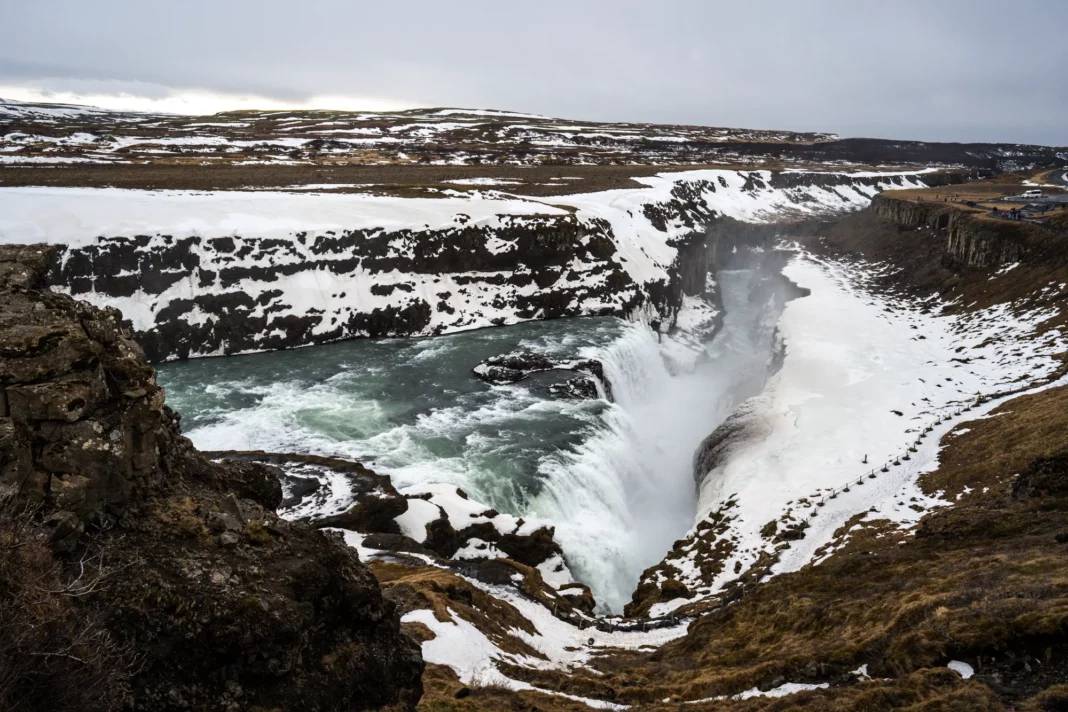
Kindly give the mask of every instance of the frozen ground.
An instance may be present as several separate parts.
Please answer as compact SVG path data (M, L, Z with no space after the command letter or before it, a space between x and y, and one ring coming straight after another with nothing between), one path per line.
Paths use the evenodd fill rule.
M580 122L528 114L481 109L434 109L393 112L244 112L203 117L113 112L89 107L25 103L0 100L0 152L15 164L60 163L76 160L104 163L178 162L284 164L348 161L361 164L407 163L423 155L423 163L459 165L484 156L506 156L510 164L538 163L547 156L566 156L571 163L624 162L639 159L644 162L677 163L680 155L694 161L720 144L733 141L759 141L772 143L823 142L838 138L832 134L666 125ZM16 130L2 131L9 122Z

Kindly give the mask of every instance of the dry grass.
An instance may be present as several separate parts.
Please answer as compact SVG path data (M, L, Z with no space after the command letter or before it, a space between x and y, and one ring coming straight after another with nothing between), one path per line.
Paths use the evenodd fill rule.
M1002 201L1004 197L1018 195L1035 187L1024 182L1044 183L1047 171L1028 171L1016 173L1008 173L982 180L974 180L963 184L928 188L893 191L892 197L919 202L944 204L962 212L969 213L982 221L1002 222L1001 218L991 216L991 209L996 207L1000 211L1006 211L1012 208L1021 208L1027 203ZM1068 214L1068 205L1053 205L1047 215L1052 220L1055 216L1059 223L1064 221L1064 215ZM1068 191L1060 187L1042 187L1042 191L1048 195L1063 195Z
M520 639L510 634L510 630L520 630L534 635L537 629L510 604L493 597L451 572L434 567L414 567L403 564L373 561L369 565L381 584L385 596L396 603L401 614L416 610L432 610L437 621L452 622L457 615L472 624L505 652L539 658L543 656Z
M33 165L0 172L0 186L27 186L112 187L132 189L233 190L281 188L301 184L359 184L361 188L337 188L341 192L357 191L402 197L424 197L441 194L430 190L445 188L462 191L481 190L491 187L509 193L532 196L568 195L572 193L642 187L634 179L666 172L701 169L764 170L805 167L826 171L826 165L786 163L770 159L749 165L733 163L711 163L664 165L493 165L471 166L409 165L394 164L358 165L350 159L333 159L314 165L237 165L222 163L203 166L199 158L168 163L128 164ZM519 183L514 185L488 186L448 185L450 181L472 178L495 178ZM884 166L856 166L856 170L888 168ZM579 180L559 180L562 176ZM369 162L372 156L363 156Z
M913 533L888 522L864 523L826 562L752 587L743 599L694 621L687 636L653 653L613 651L592 662L597 672L565 673L504 668L507 674L545 689L634 705L639 709L679 709L679 702L735 694L756 686L766 689L787 682L831 682L831 688L775 699L723 700L685 706L685 710L789 710L882 712L892 710L1025 710L1032 712L1068 709L1068 554L1056 536L1068 534L1068 386L1009 400L982 420L971 421L944 437L939 467L920 480L925 492L943 491L956 505L927 515ZM966 269L955 272L943 266L944 238L918 230L900 231L862 214L844 221L809 244L829 252L861 254L872 260L890 260L907 268L889 288L952 293L972 308L1016 299L1034 306L1059 306L1062 294L1033 299L1035 287L1068 281L1068 249L1047 236L1017 269L992 279L990 270ZM428 674L424 710L571 709L566 699L511 692L473 690L456 699L460 683ZM965 660L977 668L977 677L967 682L943 666L951 659ZM849 673L862 664L880 680L861 682ZM1063 325L1063 315L1046 326Z
M500 190L527 195L552 195L641 186L631 178L654 175L661 172L709 166L579 166L559 165L537 166L455 166L326 164L322 165L243 165L90 165L38 166L0 172L0 186L48 185L53 186L136 188L143 189L236 190L255 188L279 188L300 184L356 184L369 186L358 190L405 196L426 196L428 187L440 188L451 180L477 178L493 178L517 182L521 184L497 186ZM457 190L485 190L487 186L444 186ZM566 176L581 180L556 180ZM355 189L340 188L343 192Z
M1037 394L1019 397L997 408L985 419L969 421L951 431L944 439L945 449L940 453L938 470L925 476L921 481L922 488L929 494L942 490L948 498L955 499L959 493L963 500L981 498L983 487L1000 492L1010 485L1016 474L1023 471L1034 458L1051 456L1068 445L1068 422L1064 419L1068 411L1068 388L1058 388ZM966 486L973 490L970 494L963 493Z
M925 489L974 489L954 507L927 515L914 535L903 534L884 523L854 534L845 547L821 565L770 580L731 606L696 620L687 636L654 653L615 652L594 662L600 674L505 669L508 674L543 688L657 709L665 698L682 701L734 694L755 686L772 687L785 682L837 682L839 686L776 700L759 698L687 705L686 710L788 710L1003 709L1007 703L1045 711L1062 692L1047 691L1044 697L1026 701L1051 685L1068 681L1068 556L1053 535L1068 531L1068 474L1040 458L1068 450L1068 388L1058 388L1006 402L991 418L970 423L971 431L946 438L940 468L923 479ZM454 698L460 684L428 677L425 709L444 710L570 708L566 700L495 691ZM942 666L951 658L967 660L979 670L980 678L966 683ZM1012 489L1020 477L1033 478L1046 471L1042 493L1023 496ZM858 683L848 673L863 664L884 681ZM1019 666L1029 659L1030 671Z
M590 708L585 704L560 697L526 691L522 692L511 691L499 686L473 683L469 685L462 684L450 668L438 665L428 665L423 677L424 694L417 708L422 712L509 712L543 710L552 710L556 712L589 712Z
M65 574L60 563L53 556L45 530L36 523L35 512L7 498L0 502L0 710L27 712L91 712L121 709L127 701L134 656L108 633L99 615L79 607L80 598L98 589L103 573L93 561L88 567L76 566L74 574Z
M688 697L727 693L766 680L768 673L795 679L802 665L814 660L840 673L867 662L874 675L897 675L942 662L949 656L997 656L998 651L1063 634L1068 616L1068 558L1052 535L1068 529L1068 491L1056 497L1019 501L1009 491L1013 477L1039 456L1068 448L1068 389L1061 388L1015 400L1002 407L1006 415L979 422L973 431L949 440L939 470L925 478L925 487L968 484L978 492L958 506L927 516L917 535L902 546L898 537L858 537L824 564L768 582L735 606L697 621L686 638L668 647L658 658L682 669L664 671L664 679L686 686ZM981 454L1000 450L1000 456L980 462Z
M929 202L938 202L946 198L962 200L987 201L1010 195L1018 195L1036 186L1024 184L1026 180L1032 183L1045 183L1048 170L1007 173L980 180L973 180L963 184L894 191L892 195L917 200L922 199ZM1042 192L1049 194L1062 194L1068 191L1058 187L1042 187Z

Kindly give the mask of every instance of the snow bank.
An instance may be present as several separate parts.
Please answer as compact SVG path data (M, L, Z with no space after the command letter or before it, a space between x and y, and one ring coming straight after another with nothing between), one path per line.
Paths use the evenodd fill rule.
M495 661L505 660L513 664L519 664L532 659L505 653L474 626L458 616L449 608L453 621L443 623L429 610L417 610L403 615L402 622L419 622L431 630L435 637L422 643L422 655L425 662L449 666L456 672L462 683L483 686L499 686L518 691L534 691L567 698L597 709L624 710L630 706L575 696L534 687L528 683L512 679L500 672Z
M403 229L438 230L455 226L456 215L464 215L477 224L497 225L497 215L562 215L563 209L527 200L494 197L396 198L355 193L327 194L256 191L151 191L116 189L30 187L26 188L0 188L0 243L48 242L77 246L95 242L102 237L127 237L161 235L204 238L238 236L295 241L298 235L375 228L391 231Z
M831 541L833 533L855 514L870 510L869 519L889 519L908 529L931 508L949 503L923 494L916 484L919 474L936 468L939 438L963 419L975 417L997 406L995 400L974 407L978 397L1041 381L1057 369L1056 355L1068 346L1061 331L1053 330L1021 349L1019 344L1053 313L1046 311L1014 311L1006 304L959 317L924 314L917 305L869 294L856 284L860 267L824 262L802 253L785 268L785 275L812 294L788 303L778 326L786 345L786 361L762 394L746 402L732 420L749 436L740 438L726 458L701 478L698 522L717 510L730 520L726 532L719 536L735 548L714 580L704 581L696 565L697 548L691 545L665 561L682 572L681 581L707 595L713 594L755 563L760 554L775 552L760 530L775 521L777 530L807 522L806 535L783 552L771 573L794 571L812 561L816 551ZM653 614L664 614L686 601L654 605Z

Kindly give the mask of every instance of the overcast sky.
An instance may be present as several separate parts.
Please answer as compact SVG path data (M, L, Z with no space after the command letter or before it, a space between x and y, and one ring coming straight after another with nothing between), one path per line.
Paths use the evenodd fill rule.
M0 97L90 101L125 108L157 107L188 112L257 106L300 106L371 109L440 106L495 108L590 120L619 120L837 132L843 135L957 141L1006 141L1068 145L1068 2L1057 0L643 0L541 2L398 0L0 0Z

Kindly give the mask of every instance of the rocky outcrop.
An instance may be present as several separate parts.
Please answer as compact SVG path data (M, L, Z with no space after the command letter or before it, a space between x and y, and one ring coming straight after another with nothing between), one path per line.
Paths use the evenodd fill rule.
M178 417L166 407L152 368L114 310L102 310L42 288L44 274L54 254L48 248L3 246L0 250L0 484L3 495L38 504L36 526L69 570L66 580L81 617L98 616L111 639L136 653L138 665L118 672L128 685L127 707L144 710L373 709L393 705L411 709L420 698L422 664L417 646L401 632L393 606L383 598L375 578L353 551L335 538L275 515L283 496L277 480L265 468L251 463L219 464L208 461L180 434ZM78 655L71 654L65 664L80 665Z
M527 379L531 374L553 371L570 371L581 374L564 382L550 385L548 390L554 395L566 397L597 398L602 392L607 400L612 401L612 386L604 372L603 364L595 359L568 359L526 351L517 351L487 358L472 369L474 375L485 382L496 385L514 383Z
M706 241L710 246L709 272L724 269L759 269L765 260L765 253L775 249L779 242L795 237L822 234L834 223L830 220L816 219L769 223L750 223L723 216L711 220L707 227L708 236Z
M113 303L151 303L148 315L128 314L150 361L287 348L362 336L376 337L422 335L528 319L586 315L627 314L651 299L646 285L638 285L615 258L615 247L605 234L607 226L598 220L579 220L574 216L501 216L497 226L467 225L466 216L457 214L455 228L425 231L369 229L314 235L298 232L293 240L167 235L103 238L90 245L63 248L49 280L74 296L105 295Z
M61 295L39 290L42 274L52 258L52 251L43 248L5 246L0 253L3 269L0 302L0 430L4 439L2 484L5 490L58 506L60 510L77 516L79 528L102 517L108 507L122 508L135 498L163 484L169 440L177 434L165 427L164 395L137 344L120 324L118 312L96 309Z
M552 614L562 618L590 616L596 604L588 587L573 580L551 524L502 513L476 501L459 487L437 484L395 489L388 476L376 474L358 463L338 458L253 451L229 451L208 453L213 458L228 465L263 466L282 482L285 495L283 516L323 529L341 529L359 536L361 550L372 562L383 560L418 568L430 565L439 569L450 569L488 584L512 587L544 605Z
M311 455L270 453L258 451L225 451L206 453L211 458L233 464L249 464L265 467L281 484L284 497L279 506L289 519L308 523L317 528L333 527L368 533L396 534L400 531L394 520L408 509L406 497L397 492L388 476L376 473L357 462L335 458ZM334 492L327 483L331 476L343 479L348 490L344 493ZM336 503L340 500L342 504L339 511Z
M871 209L876 216L902 229L930 229L945 240L945 260L948 267L989 268L1024 260L1030 246L1041 239L1043 228L1026 223L991 219L976 211L952 203L922 202L882 194L873 200Z
M212 458L228 464L264 466L284 484L286 517L308 523L317 528L338 528L368 535L380 535L384 549L404 548L432 552L445 559L453 558L460 549L477 544L471 555L476 558L492 555L486 545L493 545L497 552L527 566L537 566L555 557L562 561L562 551L554 539L554 528L500 513L488 506L475 502L461 489L447 485L434 485L396 490L388 476L378 474L355 462L338 458L253 451L222 451L209 453ZM406 535L407 543L387 537L403 534L397 519L414 506L421 506L423 532L413 523L408 528L408 534L417 534L418 540Z

